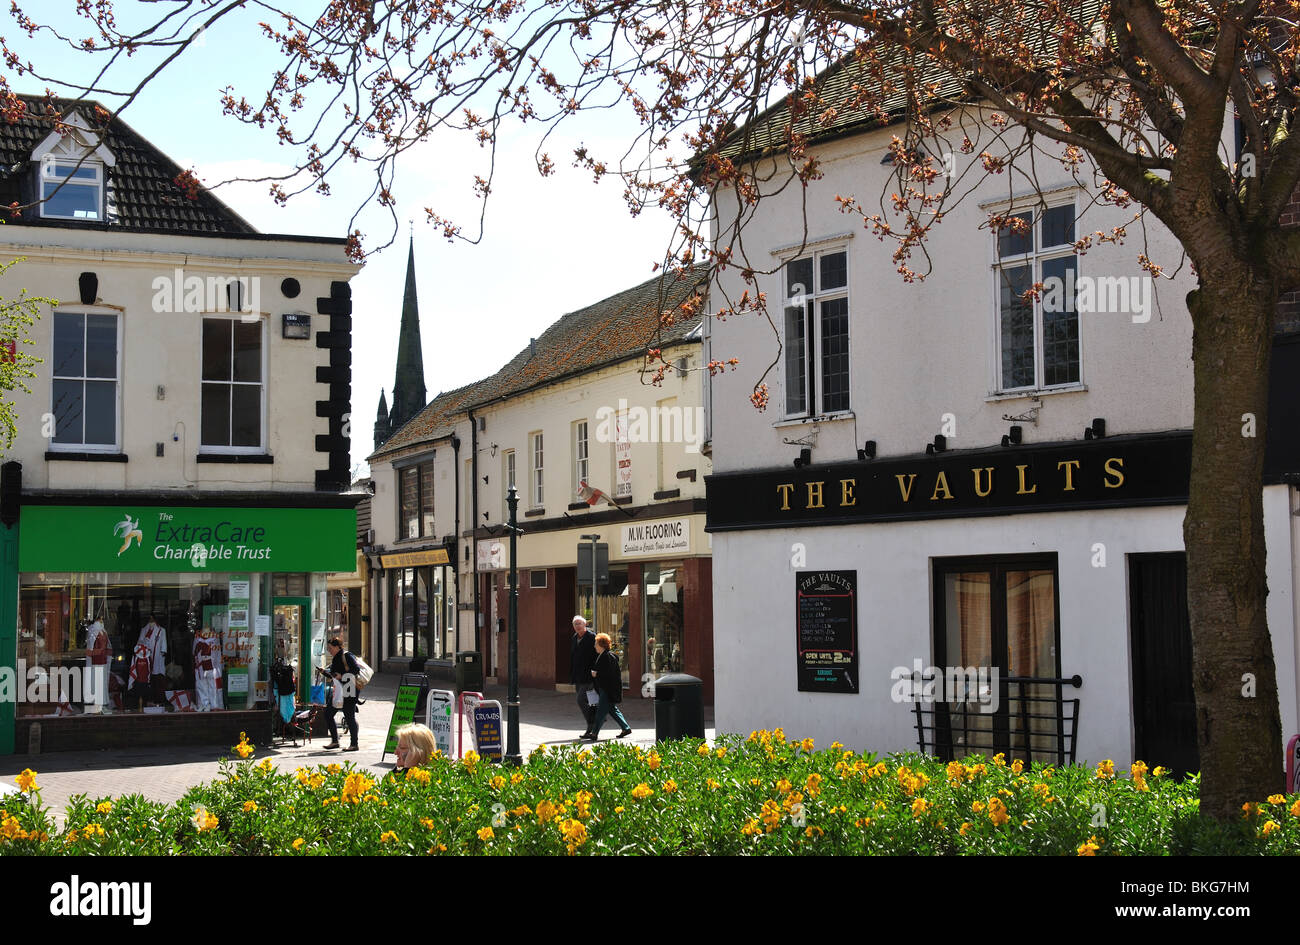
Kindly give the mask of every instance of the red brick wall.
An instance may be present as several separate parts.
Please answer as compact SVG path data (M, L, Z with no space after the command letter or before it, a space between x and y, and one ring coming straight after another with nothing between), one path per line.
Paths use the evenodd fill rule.
M712 578L711 571L711 558L692 558L685 561L685 600L683 646L683 669L688 674L700 678L703 682L703 699L706 704L713 704Z
M196 745L233 746L239 742L241 732L246 732L250 741L258 745L270 745L272 715L269 710L169 713L160 715L118 714L97 717L77 716L46 718L21 718L17 720L15 750L19 754L27 753L32 723L41 723L41 752L99 749L120 749L144 746L173 745L181 746Z

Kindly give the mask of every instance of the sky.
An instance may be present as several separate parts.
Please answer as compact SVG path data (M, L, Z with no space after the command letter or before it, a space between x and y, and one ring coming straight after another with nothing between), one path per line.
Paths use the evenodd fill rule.
M395 244L369 258L351 284L353 302L352 461L356 467L373 448L372 428L381 387L391 402L409 235L413 232L427 397L492 374L559 317L650 278L673 229L667 214L654 209L632 218L617 180L594 184L591 174L571 167L572 151L580 143L603 155L636 134L636 120L602 111L546 144L557 171L548 179L538 175L534 158L540 127L508 126L498 146L496 175L482 239L477 245L448 241L427 221L426 206L475 230L471 185L488 153L459 132L443 131L399 158L396 188L399 231ZM280 59L272 45L260 39L257 23L264 11L244 11L213 29L155 79L121 117L183 168L194 167L205 184L287 170L291 162L271 128L253 129L221 114L221 89L232 83L252 100L263 90ZM375 179L368 165L342 164L330 178L331 196L304 193L280 208L269 197L266 184L238 183L215 188L216 195L262 232L343 237ZM0 33L21 58L36 63L39 71L74 83L89 81L97 59L22 32L7 17L0 20ZM359 222L367 250L384 241L392 222L374 205ZM13 90L43 93L46 83L8 75ZM62 13L55 22L78 37L88 35L84 22ZM155 13L161 5L123 3L118 17ZM37 5L36 20L52 15ZM138 72L148 61L127 63Z

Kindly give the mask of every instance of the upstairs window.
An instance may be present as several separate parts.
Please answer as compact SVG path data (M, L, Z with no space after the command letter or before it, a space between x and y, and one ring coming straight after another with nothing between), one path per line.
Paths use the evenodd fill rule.
M77 166L78 161L47 159L40 164L41 217L51 219L98 221L103 219L103 164L88 161Z
M204 451L254 453L264 449L264 343L262 322L220 318L203 318L202 323L202 359L201 445Z
M573 427L574 483L574 492L579 492L584 481L590 484L588 426L586 419L574 422Z
M1078 276L1073 244L1075 239L1075 208L1072 203L1048 208L1037 216L1031 211L1010 215L1021 222L1017 231L1011 226L1003 227L996 236L998 257L995 267L995 291L999 353L998 390L1003 392L1073 386L1081 382L1079 320L1075 302L1075 288ZM1038 299L1025 296L1036 283L1045 286Z
M53 448L109 452L119 448L119 317L113 314L88 314L55 312L53 322L52 409L55 419Z
M434 498L434 463L429 462L418 465L406 467L400 470L399 507L399 529L401 538L433 537L435 533Z
M536 432L530 435L531 455L531 506L537 508L544 506L544 459L543 436L542 432Z
M787 418L848 412L850 408L849 383L849 309L847 251L839 250L820 252L789 261L784 270L786 302L784 308L785 349L785 411Z

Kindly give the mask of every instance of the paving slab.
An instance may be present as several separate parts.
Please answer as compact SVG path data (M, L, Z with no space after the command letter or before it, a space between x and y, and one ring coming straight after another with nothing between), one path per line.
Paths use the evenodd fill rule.
M138 748L0 756L0 794L25 767L36 771L43 801L60 814L71 797L80 793L95 798L137 793L155 801L172 802L183 796L190 787L217 778L221 758L236 758L230 746L158 747L142 746ZM382 774L393 768L393 756L382 757L399 676L378 673L365 691L366 702L359 707L360 750L356 753L324 749L328 736L293 745L258 748L254 760L269 758L280 770L291 771L301 766L347 761ZM525 757L540 745L578 744L584 724L572 692L524 688L520 693L520 744ZM629 697L621 706L635 733L622 741L647 747L654 743L654 701ZM505 721L506 687L489 685L483 695L501 702ZM704 707L705 737L715 738L712 707ZM602 728L601 741L617 736L618 725L610 720ZM338 719L344 745L347 738L340 713Z

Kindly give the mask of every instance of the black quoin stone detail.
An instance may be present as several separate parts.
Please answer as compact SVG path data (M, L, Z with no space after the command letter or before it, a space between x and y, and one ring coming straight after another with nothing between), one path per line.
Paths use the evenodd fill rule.
M316 416L329 418L329 434L315 436L315 450L326 455L326 469L316 471L315 486L318 491L346 491L350 484L350 438L343 433L350 414L351 374L352 310L351 289L347 282L335 281L330 284L330 296L317 298L317 314L330 316L329 331L316 332L316 348L329 350L329 366L316 368L316 382L328 385L328 400L316 400Z
M89 305L94 304L98 296L98 278L96 273L92 272L84 272L80 274L78 281L80 302L85 305Z
M22 498L22 464L11 460L0 466L0 524L10 528L19 521Z

